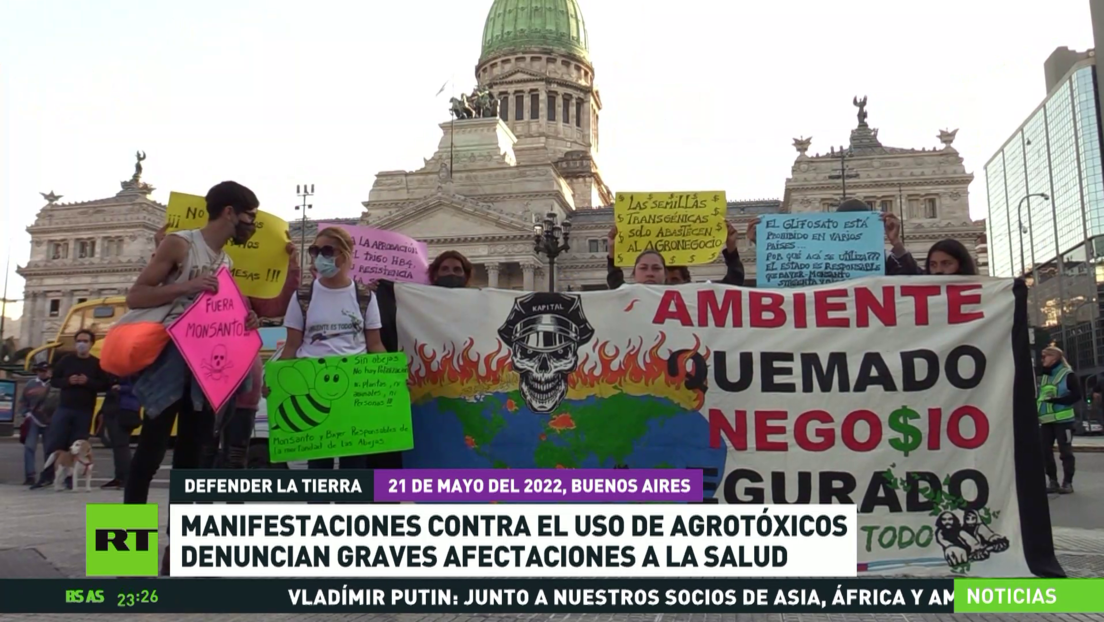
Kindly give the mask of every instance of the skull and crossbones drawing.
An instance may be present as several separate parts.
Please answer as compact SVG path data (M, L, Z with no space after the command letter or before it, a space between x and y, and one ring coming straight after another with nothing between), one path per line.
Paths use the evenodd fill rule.
M225 346L221 344L216 344L212 350L209 359L202 362L206 378L219 382L230 379L229 371L233 366L233 362L229 360Z
M578 347L590 341L594 335L594 330L584 315L580 296L546 292L538 292L517 299L508 317L498 331L499 337L510 346L513 369L519 373L519 388L526 403L534 413L550 413L561 403L567 393L568 377L578 366Z

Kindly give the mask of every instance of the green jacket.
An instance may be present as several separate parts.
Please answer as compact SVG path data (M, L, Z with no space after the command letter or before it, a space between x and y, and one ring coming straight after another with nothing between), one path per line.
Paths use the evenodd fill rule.
M1040 424L1062 422L1073 419L1076 415L1073 406L1079 396L1072 393L1069 388L1072 370L1066 364L1059 364L1041 377L1037 403ZM1072 376L1072 382L1077 382L1076 376Z

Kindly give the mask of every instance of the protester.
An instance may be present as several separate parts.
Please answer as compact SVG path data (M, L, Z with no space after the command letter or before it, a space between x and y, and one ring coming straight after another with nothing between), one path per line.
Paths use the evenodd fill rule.
M1070 494L1074 492L1072 483L1075 469L1075 459L1072 448L1075 414L1074 406L1082 397L1080 382L1067 361L1062 350L1051 345L1042 351L1042 375L1038 392L1038 409L1043 456L1048 482L1047 493ZM1057 441L1063 472L1063 482L1059 487L1053 447Z
M131 457L130 444L131 435L141 424L139 400L133 391L133 379L125 378L113 383L105 398L100 411L113 454L114 478L100 487L104 489L123 489L129 473Z
M428 269L428 274L431 284L442 287L451 288L459 288L468 287L473 273L473 265L464 255L453 249L440 253L430 265Z
M727 285L742 286L745 281L745 270L737 250L738 230L730 223L726 223L727 229L726 246L721 252L726 265L726 274L720 282ZM615 225L610 230L607 237L607 285L609 289L616 289L625 283L623 269L615 265L614 258L617 229ZM691 274L688 268L684 266L666 266L665 271L665 283L669 285L679 285L692 282ZM634 265L634 281L636 270Z
M250 371L248 386L248 390L239 393L232 408L226 410L217 425L214 445L209 451L209 461L203 466L212 468L245 469L248 462L248 449L261 399L263 384L263 362L257 356Z
M963 244L957 240L948 238L938 241L929 249L926 261L928 274L935 275L963 275L976 276L978 272L974 261L969 252Z
M386 351L380 337L381 320L377 300L368 288L355 282L350 275L354 244L348 232L338 227L328 227L319 232L312 246L308 249L313 261L314 280L294 295L286 311L284 323L287 335L281 358L285 359L359 355L367 352L381 353ZM368 458L362 455L339 458L340 469L367 469ZM334 469L334 458L308 460L309 469ZM448 275L465 278L448 270ZM367 418L371 413L362 413Z
M168 326L188 308L201 293L217 291L216 272L222 267L232 268L232 262L223 249L230 240L244 245L253 234L259 202L252 190L229 180L212 187L206 197L208 223L200 230L178 231L166 236L128 294L126 303L130 309L164 310L164 325ZM125 486L124 503L146 504L150 484L163 459L175 421L177 432L173 455L173 469L195 468L199 465L203 448L213 434L214 414L197 382L177 348L170 341L153 364L141 372L133 387L145 413L137 446ZM250 310L246 328L256 329L257 316Z
M91 424L98 393L108 389L110 377L100 369L98 358L91 355L91 349L95 339L94 333L84 328L75 334L76 353L65 356L56 363L52 373L51 386L60 389L58 406L47 429L44 450L46 457L61 449L66 449L76 441L89 438ZM45 467L37 482L30 487L33 491L52 483L54 467ZM71 481L66 485L71 487Z
M43 408L50 388L50 371L48 363L39 363L34 367L36 376L27 382L23 389L21 406L20 411L23 416L23 432L25 477L24 486L31 486L35 484L36 457L37 447L40 441L45 445L45 438L53 413Z
M891 246L890 252L886 254L884 275L891 276L920 275L922 271L911 254L903 244L900 219L896 215L889 213L882 213L881 217L884 223L886 240ZM858 199L847 199L836 208L837 213L871 211L870 206ZM760 221L758 217L749 222L746 233L749 240L752 244L756 244L756 228Z

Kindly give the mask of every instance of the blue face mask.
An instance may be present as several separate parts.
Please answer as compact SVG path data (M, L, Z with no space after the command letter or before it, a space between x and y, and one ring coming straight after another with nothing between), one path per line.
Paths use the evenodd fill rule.
M318 274L323 277L328 278L337 274L339 270L334 259L335 258L319 255L314 258L313 265Z

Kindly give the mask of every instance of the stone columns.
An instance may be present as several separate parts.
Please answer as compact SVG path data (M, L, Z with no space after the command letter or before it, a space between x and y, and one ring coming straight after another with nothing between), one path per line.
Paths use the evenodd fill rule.
M529 292L534 291L534 278L535 266L530 263L522 264L523 276L523 290Z
M32 345L33 325L36 315L35 306L39 298L38 293L29 292L25 291L24 296L23 315L21 328L20 347L27 347Z
M499 288L499 281L500 263L487 263L485 266L488 278L488 288Z

